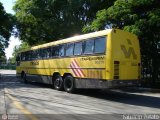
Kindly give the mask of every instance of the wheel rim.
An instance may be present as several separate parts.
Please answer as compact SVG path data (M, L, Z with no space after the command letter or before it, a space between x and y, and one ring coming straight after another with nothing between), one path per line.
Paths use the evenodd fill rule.
M57 88L61 86L61 82L60 78L57 78L54 83L55 87Z
M72 87L72 82L69 78L66 82L66 84L65 84L67 89L71 89Z
M61 77L60 76L56 76L58 77L55 77L54 86L54 88L58 90L62 89L62 86L63 82Z

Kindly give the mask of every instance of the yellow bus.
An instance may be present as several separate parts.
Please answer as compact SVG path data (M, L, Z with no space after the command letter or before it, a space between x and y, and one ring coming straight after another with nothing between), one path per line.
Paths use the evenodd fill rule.
M137 85L139 81L141 73L140 49L138 37L128 32L123 31L118 29L106 29L108 30L99 31L87 34L72 37L32 47L30 49L20 52L17 57L17 66L16 68L17 76L21 76L25 83L30 82L28 81L40 82L48 84L52 84L55 89L60 90L64 89L67 92L72 92L78 88L87 88L98 89L113 88Z

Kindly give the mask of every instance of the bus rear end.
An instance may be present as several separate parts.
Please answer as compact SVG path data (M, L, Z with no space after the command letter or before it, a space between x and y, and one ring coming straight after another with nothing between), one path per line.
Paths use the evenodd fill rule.
M137 37L138 36L136 36L132 34L131 33L116 29L112 31L111 36L110 47L111 45L110 58L110 72L111 70L110 77L111 77L109 81L108 87L114 87L112 88L118 87L122 87L138 85L140 78L141 72L140 53L139 41Z

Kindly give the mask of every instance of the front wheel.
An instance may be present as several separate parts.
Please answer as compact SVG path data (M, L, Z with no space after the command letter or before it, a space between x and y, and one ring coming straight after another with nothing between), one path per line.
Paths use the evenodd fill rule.
M65 77L64 82L64 87L65 91L69 93L73 93L75 90L74 78L70 75L69 75Z
M26 75L26 73L23 73L22 78L22 80L25 81L23 82L27 84L28 83Z
M54 88L57 90L63 90L63 80L61 76L60 75L56 75L54 78L53 85L54 83Z

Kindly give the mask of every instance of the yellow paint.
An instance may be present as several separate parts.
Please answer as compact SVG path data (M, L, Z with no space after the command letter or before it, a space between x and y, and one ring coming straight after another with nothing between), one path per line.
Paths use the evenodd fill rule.
M43 60L36 60L35 63L39 63L38 65L34 65L29 61L21 62L21 64L17 69L17 73L21 73L23 71L30 74L47 75L52 76L54 72L59 72L62 76L66 73L70 73L75 77L76 77L73 72L70 68L70 64L75 60L76 60L81 69L85 75L85 76L80 78L91 78L108 80L112 80L114 79L115 71L114 61L118 61L120 62L119 67L119 78L117 79L124 80L137 80L140 75L140 69L137 64L140 64L140 51L139 42L137 36L134 35L128 32L116 29L108 29L110 30L105 30L87 34L69 38L58 41L45 44L37 46L31 48L31 50L57 45L64 43L81 41L89 38L93 38L101 36L106 36L106 54L104 55L93 55L73 57L63 58L58 58ZM104 58L100 60L96 60L97 57Z
M18 109L28 117L29 119L34 120L40 120L38 118L34 116L31 112L20 103L18 99L17 99L11 95L10 94L8 90L9 89L5 89L5 92L7 96L13 103L17 109Z

